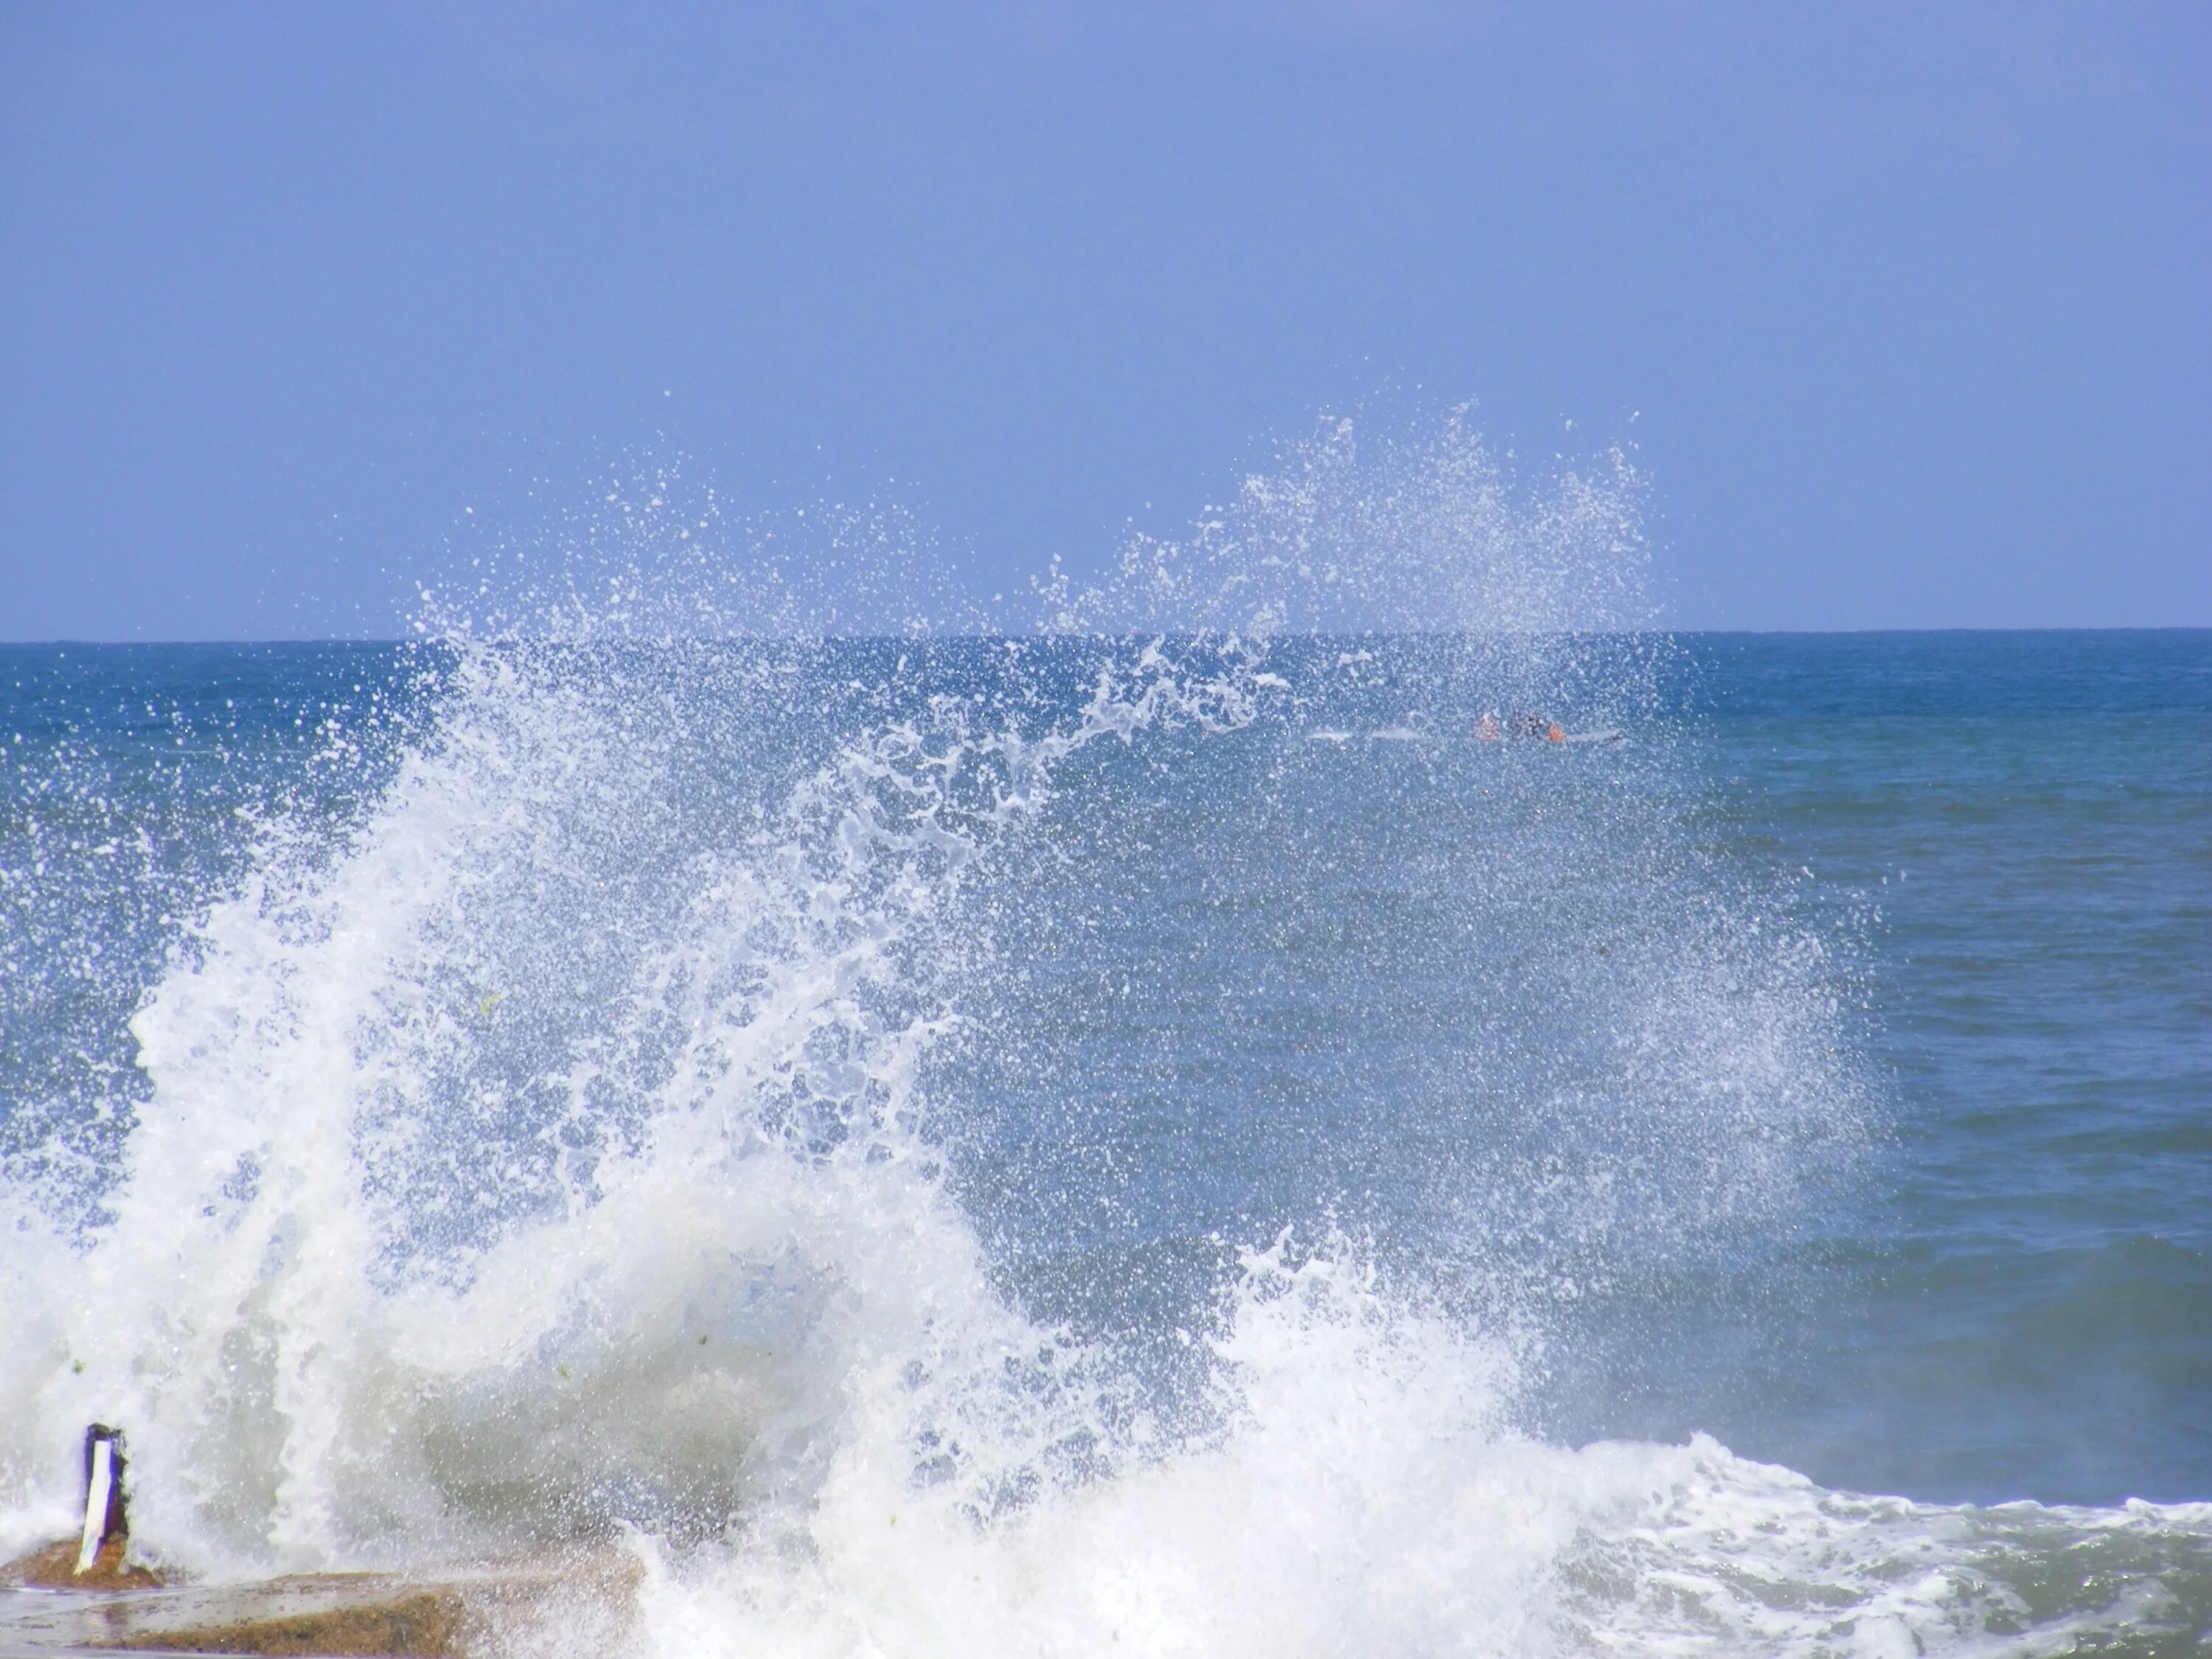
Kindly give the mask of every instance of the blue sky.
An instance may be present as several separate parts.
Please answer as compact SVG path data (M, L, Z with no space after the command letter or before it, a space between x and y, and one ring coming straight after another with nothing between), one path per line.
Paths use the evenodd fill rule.
M191 638L398 632L415 585L450 566L457 524L528 521L523 490L578 493L608 458L676 459L743 506L895 499L992 584L1020 581L1056 552L1078 571L1104 562L1131 522L1167 532L1321 409L1477 401L1492 438L1533 457L1630 441L1650 476L1668 617L1686 627L2212 624L2212 9L2200 4L1466 4L142 5L0 3L0 638Z

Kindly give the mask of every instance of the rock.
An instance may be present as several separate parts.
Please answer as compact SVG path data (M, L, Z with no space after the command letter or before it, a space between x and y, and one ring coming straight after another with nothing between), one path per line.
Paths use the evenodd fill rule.
M517 1649L620 1651L630 1638L642 1564L627 1549L579 1549L423 1573L328 1572L215 1584L163 1582L144 1567L123 1565L123 1540L117 1539L82 1578L73 1574L77 1545L52 1544L0 1571L0 1581L64 1594L0 1595L0 1655L125 1652L314 1656L330 1659L459 1659Z
M230 1624L150 1631L115 1641L117 1649L212 1654L346 1656L375 1656L381 1659L463 1659L464 1607L458 1595L425 1590L395 1599L293 1616L244 1620Z
M34 1588L108 1591L159 1589L167 1581L144 1565L126 1562L128 1536L118 1534L107 1537L85 1573L75 1571L80 1547L76 1540L63 1540L39 1548L0 1568L0 1583Z

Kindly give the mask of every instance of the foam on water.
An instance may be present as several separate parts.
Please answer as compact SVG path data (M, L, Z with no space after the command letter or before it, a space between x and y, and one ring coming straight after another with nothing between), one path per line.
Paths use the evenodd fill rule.
M129 1430L136 1546L210 1577L479 1558L575 1540L620 1540L646 1563L633 1641L645 1653L2063 1652L2088 1634L2185 1642L2212 1620L2212 1509L1956 1510L1834 1493L1714 1443L1556 1445L1532 1430L1589 1290L1769 1225L1869 1131L1821 944L1717 890L1668 818L1668 744L1650 719L1654 647L1610 631L1643 621L1633 477L1622 461L1523 494L1461 421L1376 452L1334 423L1176 546L1143 541L1098 588L1045 584L1057 640L830 642L740 626L634 569L605 611L562 599L558 625L493 636L441 615L424 698L386 786L356 812L270 829L242 881L213 896L130 1024L148 1086L94 1207L16 1182L0 1366L1 1545L67 1532L77 1436L94 1419ZM1441 632L1434 681L1477 699L1370 720L1406 764L1491 701L1643 729L1635 757L1583 781L1571 828L1545 827L1540 884L1498 816L1507 876L1459 872L1505 1010L1522 983L1604 1010L1581 1071L1529 1069L1510 1031L1468 1062L1501 1103L1490 1142L1436 1152L1437 1194L1398 1234L1334 1179L1289 1231L1199 1241L1212 1274L1194 1295L1052 1317L976 1217L994 1183L1054 1214L1039 1164L979 1157L994 1121L959 1085L985 1073L1021 1000L1020 953L1066 921L1054 871L1127 854L1120 814L1189 756L1273 756L1230 771L1273 803L1365 750L1343 726L1303 726L1365 690L1376 653L1300 637L1361 628ZM1601 998L1522 945L1601 927L1621 945Z

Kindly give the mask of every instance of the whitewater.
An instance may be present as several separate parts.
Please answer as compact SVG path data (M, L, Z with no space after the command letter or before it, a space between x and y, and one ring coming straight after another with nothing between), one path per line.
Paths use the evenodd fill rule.
M1665 1441L1577 1432L1590 1402L1675 1365L1705 1286L1778 1333L1818 1317L1802 1284L1759 1272L1843 1214L1893 1132L1891 1087L1869 1058L1862 917L1823 909L1786 870L1751 876L1714 855L1693 731L1664 695L1680 650L1654 632L1638 477L1619 453L1528 485L1459 418L1391 439L1329 422L1176 540L1137 539L1095 584L1043 572L1018 631L963 609L895 526L734 526L704 493L658 474L611 484L589 517L425 608L414 644L319 666L328 711L216 808L125 777L126 744L77 730L12 773L9 1120L0 1152L0 1556L74 1533L85 1425L126 1428L134 1551L198 1581L562 1559L631 1563L623 1589L493 1632L501 1653L809 1655L1836 1654L2191 1652L2212 1626L2212 1504L1940 1504L1830 1488L1698 1432ZM176 740L242 776L238 731ZM1527 712L1567 734L1621 733L1586 745L1522 734Z

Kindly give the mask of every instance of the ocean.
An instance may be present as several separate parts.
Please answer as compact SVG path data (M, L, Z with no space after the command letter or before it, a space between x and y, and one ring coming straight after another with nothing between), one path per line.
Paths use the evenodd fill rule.
M613 1548L643 1564L620 1620L515 1633L511 1650L764 1654L2185 1654L2212 1633L2212 632L1670 635L1639 629L1301 627L1287 605L1247 627L884 634L433 628L407 644L0 647L0 1553L73 1534L86 1424L129 1433L133 1548L206 1582Z

